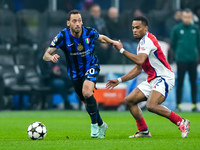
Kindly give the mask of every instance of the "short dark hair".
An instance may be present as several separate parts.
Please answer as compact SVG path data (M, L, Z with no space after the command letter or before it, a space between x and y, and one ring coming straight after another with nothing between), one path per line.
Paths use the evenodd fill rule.
M191 9L187 8L182 11L184 12L189 13L193 14L192 13Z
M68 22L69 21L72 14L81 14L79 10L73 9L75 10L70 10L72 11L68 12L67 17Z
M141 21L143 25L148 26L148 21L146 17L142 16L138 16L134 18L133 21Z

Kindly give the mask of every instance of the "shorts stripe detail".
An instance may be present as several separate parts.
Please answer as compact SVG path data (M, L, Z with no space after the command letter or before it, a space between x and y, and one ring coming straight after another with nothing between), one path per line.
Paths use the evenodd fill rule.
M162 81L163 80L165 84L165 100L167 98L169 90L168 92L168 89L169 87L165 79L161 77Z

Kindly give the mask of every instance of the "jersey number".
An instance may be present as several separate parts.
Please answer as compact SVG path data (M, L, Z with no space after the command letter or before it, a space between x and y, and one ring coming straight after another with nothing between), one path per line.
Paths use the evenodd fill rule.
M92 76L95 72L95 70L96 69L92 68L88 70L87 71L85 75L91 74Z
M162 79L159 79L156 84L156 86L159 86L159 83L163 82L162 81Z

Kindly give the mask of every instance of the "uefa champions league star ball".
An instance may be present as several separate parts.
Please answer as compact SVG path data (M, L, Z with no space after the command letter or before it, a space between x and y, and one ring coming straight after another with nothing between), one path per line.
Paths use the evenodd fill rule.
M36 122L32 123L28 128L28 131L27 132L29 137L33 140L40 140L44 139L47 133L47 130L44 124L40 122Z

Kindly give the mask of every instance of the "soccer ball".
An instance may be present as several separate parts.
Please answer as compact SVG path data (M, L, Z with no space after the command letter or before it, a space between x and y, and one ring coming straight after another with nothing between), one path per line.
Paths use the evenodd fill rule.
M31 124L28 128L27 132L29 137L33 140L40 140L44 139L47 133L47 130L44 124L40 122L35 122Z

